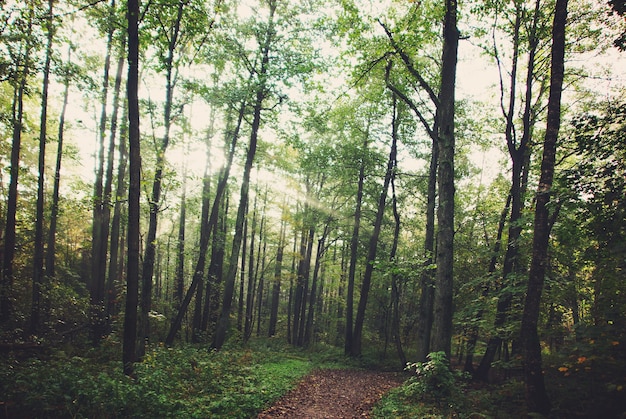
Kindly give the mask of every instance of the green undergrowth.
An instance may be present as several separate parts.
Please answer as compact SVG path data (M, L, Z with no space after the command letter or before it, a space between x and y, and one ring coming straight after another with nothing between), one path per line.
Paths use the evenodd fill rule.
M430 360L422 364L411 364L409 368L413 374L403 385L387 393L375 407L371 417L377 419L410 418L444 419L451 418L508 418L545 417L537 414L528 414L524 398L525 390L521 373L490 383L474 382L468 376L450 369L443 354L430 354ZM557 353L544 356L544 367L545 381L552 408L547 418L626 418L626 358L618 341L611 339L604 343L599 339L587 338Z
M0 407L11 417L136 418L248 418L254 416L294 386L296 382L314 368L332 365L305 352L263 344L257 347L229 348L219 351L210 351L205 348L188 346L170 348L159 346L149 349L142 362L136 365L136 378L129 378L122 374L121 363L110 356L118 353L115 348L107 347L87 351L82 354L71 354L58 350L53 352L45 359L30 358L22 359L11 356L1 361L0 376Z

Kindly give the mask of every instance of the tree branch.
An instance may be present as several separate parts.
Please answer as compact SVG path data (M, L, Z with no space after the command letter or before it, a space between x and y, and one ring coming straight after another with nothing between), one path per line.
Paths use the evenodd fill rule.
M415 67L414 63L411 59L397 43L393 36L391 32L387 27L382 21L378 20L378 22L384 30L388 37L391 45L401 58L405 65L408 71L416 78L420 85L428 94L430 98L434 105L438 108L439 106L439 100L438 96L432 88Z

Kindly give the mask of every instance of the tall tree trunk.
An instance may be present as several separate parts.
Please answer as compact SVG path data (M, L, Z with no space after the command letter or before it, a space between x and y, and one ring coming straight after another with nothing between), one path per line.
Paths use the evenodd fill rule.
M118 118L120 107L120 99L124 66L125 61L123 51L126 44L125 39L122 44L118 58L112 105L111 123L107 156L107 163L104 181L103 194L103 202L100 234L103 242L103 252L102 257L104 261L102 266L103 272L101 273L105 291L104 300L104 326L109 327L111 319L107 316L110 312L111 302L115 297L114 283L109 276L107 281L107 273L104 268L106 267L107 245L111 231L111 215L112 199L115 145L117 140ZM109 272L111 269L111 265L116 265L117 249L114 253L112 248L109 263ZM121 166L126 164L120 161Z
M247 246L248 222L247 218L244 219L241 256L241 261L239 288L238 300L237 321L237 330L243 333L244 329L244 314L245 300L244 296L245 294L246 274L247 252Z
M254 291L256 283L256 277L257 273L255 267L255 244L257 224L257 195L255 197L252 214L251 226L249 236L249 250L247 255L244 254L243 257L247 258L248 263L247 288L245 300L245 305L244 340L245 342L250 338L252 331L254 296Z
M234 157L239 134L245 113L246 102L242 101L239 109L237 122L232 133L230 145L227 155L227 159L221 176L217 186L213 203L207 222L202 224L198 260L195 267L192 281L168 334L165 341L166 345L171 345L181 325L188 306L198 284L202 279L206 262L206 256L211 232L215 230L217 226L222 199L225 193ZM208 202L209 179L205 178L203 189L206 190L206 196L203 191L203 214L208 213L209 200Z
M361 217L361 211L363 196L365 173L365 162L363 159L360 164L356 198L353 229L350 244L350 260L348 274L347 294L346 299L345 326L345 335L344 350L345 354L350 356L354 355L353 346L354 339L353 335L354 331L353 329L354 303L354 295L356 268L358 254L359 236ZM368 148L367 143L369 139L367 134L364 140L363 149L364 156Z
M64 87L59 123L57 139L57 147L52 196L50 220L47 242L47 246L45 264L45 269L46 275L50 278L54 278L56 274L56 236L58 220L59 206L60 176L63 152L64 140L65 121L69 95L70 76L68 70L65 75L63 83ZM71 53L72 49L70 45L68 48L68 66L71 65Z
M223 267L225 255L226 235L226 223L228 207L228 199L223 199L221 204L222 208L220 212L219 223L213 235L211 249L211 260L208 268L207 277L206 303L204 308L202 328L205 332L209 330L209 324L216 324L219 313L219 298L221 295L221 285L223 273Z
M233 239L230 264L226 279L221 311L212 346L219 350L224 344L229 324L229 320L235 283L235 278L237 270L237 263L242 240L244 220L248 204L249 187L250 175L256 152L259 131L261 123L261 115L263 108L263 103L267 94L267 81L270 59L269 54L274 35L274 16L277 5L275 1L269 1L269 7L268 28L263 42L261 54L261 66L258 72L259 83L256 89L256 97L253 112L250 141L243 173L240 195L240 200L235 227L235 234Z
M313 274L309 299L309 304L303 340L303 346L308 346L312 343L313 337L314 312L317 307L317 300L321 299L318 295L318 282L320 267L325 251L325 241L328 235L330 228L330 220L328 220L324 228L324 230L321 236L318 240L318 244L317 248Z
M39 328L41 309L42 288L44 279L44 220L45 157L47 137L47 117L49 82L53 40L55 31L53 23L54 0L48 0L48 13L46 19L47 40L43 76L41 108L39 142L38 175L37 201L36 206L35 232L33 265L32 294L30 332L36 334Z
M378 247L378 242L386 205L386 200L388 191L396 161L397 153L397 129L398 119L396 101L396 97L394 94L393 101L392 142L387 165L383 186L378 203L373 232L369 242L367 260L361 288L360 298L354 327L352 347L352 356L360 356L362 351L362 337L363 327L373 271Z
M292 327L293 331L292 336L294 345L299 346L303 346L304 334L304 329L306 322L306 313L310 268L313 240L315 231L312 226L307 229L304 225L301 230L300 243L300 249L298 255L298 263L297 272L295 277L296 281L293 302L293 316ZM303 210L304 215L309 212L309 206L305 203Z
M105 229L108 233L108 222L105 228L105 212L106 204L104 194L104 175L105 143L107 116L111 59L115 29L115 24L108 22L107 41L103 75L101 99L101 112L97 140L93 205L91 270L90 285L91 311L91 329L93 345L98 345L104 333L106 322L105 291L107 243L108 238L105 234ZM111 10L115 10L115 0L111 0L110 6Z
M184 290L184 277L185 255L185 235L186 213L186 176L187 166L185 165L183 172L183 183L182 188L178 230L175 264L174 290L173 295L174 308L175 312L179 311L182 305Z
M508 109L502 107L506 120L506 129L505 134L508 148L512 163L510 196L511 204L507 241L507 248L505 253L502 271L502 277L498 289L499 293L494 324L497 333L489 339L486 350L475 373L474 378L484 381L488 380L488 372L496 354L502 345L504 340L499 331L505 327L514 295L509 291L503 291L510 285L513 278L520 272L521 268L519 259L520 255L519 247L522 230L521 220L524 208L525 185L524 178L528 168L530 152L530 144L533 121L531 117L532 109L532 94L534 75L535 57L537 45L536 29L540 11L540 2L536 1L534 14L529 39L528 67L526 80L525 107L522 119L523 125L523 132L521 140L517 144L514 132L515 105L516 99L516 80L519 44L519 34L523 12L519 6L516 11L516 16L513 41L514 45Z
M298 231L296 228L294 232L292 252L291 265L289 279L289 293L288 297L287 318L287 342L291 344L295 344L295 340L293 334L293 309L295 297L294 286L294 278L297 278L296 263L298 240Z
M17 85L14 92L14 98L12 106L12 140L10 162L10 178L6 209L6 219L4 239L2 273L0 281L0 323L8 321L12 314L13 309L12 305L14 273L14 264L16 245L16 221L18 194L18 178L20 166L20 157L24 110L24 96L27 85L28 74L31 65L32 41L32 33L34 14L34 7L30 7L27 25L27 34L21 61L16 62L15 72Z
M285 206L283 206L283 215L281 218L281 225L276 260L274 270L274 277L272 287L269 324L268 331L268 336L271 337L276 334L276 327L278 319L278 310L279 306L282 277L282 265L284 254L286 227L285 215L286 211Z
M121 225L124 208L125 195L127 195L127 184L126 173L128 161L128 150L126 142L128 141L128 124L126 120L121 125L118 155L117 181L116 188L116 198L114 204L113 216L111 224L110 245L110 257L108 270L107 289L107 314L109 317L117 313L119 309L117 302L118 298L117 289L118 282L120 281L119 274L124 268L123 264L124 258L123 233L125 228ZM122 108L122 114L127 116L128 110L128 106L126 100Z
M218 189L213 206L209 212L210 200L210 176L208 170L205 169L203 180L202 198L200 224L200 242L198 248L198 259L195 267L190 286L181 302L168 334L165 340L165 345L171 345L181 326L183 318L194 295L198 298L202 299L202 285L210 235L214 228L217 221L217 214L219 206L220 193L222 193L226 185L218 185ZM197 292L198 287L201 290ZM195 320L199 323L199 319Z
M407 358L402 346L402 342L400 332L400 313L399 304L401 296L401 291L398 275L394 273L392 276L392 288L391 292L392 310L392 319L391 330L392 336L402 367L405 367L407 363ZM394 220L394 230L392 247L390 252L389 259L391 263L395 263L401 227L400 215L397 206L397 199L395 185L395 179L396 171L394 170L391 181L392 193L392 205ZM397 163L394 169L397 169Z
M548 260L548 249L550 230L549 204L553 180L557 146L561 117L561 97L564 75L565 37L568 0L556 0L554 23L552 31L552 45L550 87L548 105L547 124L545 136L540 178L536 196L532 258L524 307L521 330L523 346L526 399L528 412L535 412L546 415L550 412L550 404L545 387L543 374L540 341L537 330L541 297Z
M267 238L265 234L266 213L267 201L267 189L265 190L264 203L262 214L259 238L259 250L257 260L258 289L257 290L257 311L256 334L259 338L262 322L262 313L264 304L263 293L264 295L265 277L265 267L267 252Z
M438 125L439 160L438 173L438 189L439 193L437 218L438 222L437 247L437 265L431 346L432 352L443 351L450 358L451 349L453 304L454 220L454 198L455 194L454 175L455 115L455 93L456 73L459 32L457 28L457 0L445 0L446 9L443 32L443 46L441 76L441 85L439 94Z
M138 291L139 279L139 253L140 191L141 161L140 152L140 117L138 95L139 36L138 32L139 0L127 0L128 40L128 74L127 83L129 134L129 175L130 173L128 204L128 230L127 235L128 247L125 312L123 338L123 367L125 375L132 375L137 357L136 351Z
M435 247L435 212L437 196L437 178L439 147L437 138L434 137L432 143L428 182L427 197L426 219L424 243L424 262L422 266L422 271L420 275L420 285L421 289L419 305L419 316L417 322L417 340L416 344L417 352L416 359L420 362L426 362L430 349L430 342L433 320L434 296L434 280L435 272L432 268L435 261L434 257Z
M411 108L421 122L432 141L427 191L426 219L424 243L424 261L420 275L420 284L421 288L417 322L416 341L417 354L416 359L420 362L425 362L430 351L430 343L433 318L435 272L432 268L435 261L434 255L435 245L435 212L437 197L437 177L439 148L438 131L440 104L432 89L421 76L408 56L395 41L392 34L386 27L382 25L395 50L399 52L406 66L418 81L422 88L430 94L432 103L436 107L434 122L431 126L415 103L390 82L390 75L392 67L392 61L387 64L385 79L387 87L399 98Z
M178 2L177 16L172 28L168 48L166 62L166 79L164 113L164 135L157 149L156 165L149 205L150 209L148 230L146 238L146 243L142 267L141 310L139 329L140 345L138 349L141 357L145 352L145 346L148 342L150 333L149 314L151 310L152 294L152 286L154 269L158 215L160 206L163 172L165 168L165 154L170 140L171 118L175 86L176 82L175 72L174 53L177 46L185 2Z

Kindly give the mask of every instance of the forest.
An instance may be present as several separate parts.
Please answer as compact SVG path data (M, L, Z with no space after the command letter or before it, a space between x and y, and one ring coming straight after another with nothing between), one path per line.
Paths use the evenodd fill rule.
M0 284L0 417L256 417L312 371L336 368L403 371L404 383L384 395L371 414L380 418L623 417L626 413L626 76L626 2L620 0L54 0L0 0Z

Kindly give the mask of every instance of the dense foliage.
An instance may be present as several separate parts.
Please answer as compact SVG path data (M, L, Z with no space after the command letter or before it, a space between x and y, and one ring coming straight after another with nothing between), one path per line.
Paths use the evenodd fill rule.
M3 408L9 417L60 417L93 418L121 417L136 418L189 418L194 417L247 418L262 410L292 387L300 377L323 364L314 363L306 354L281 350L276 347L261 347L254 350L228 349L218 352L193 347L175 348L156 347L149 350L132 378L123 374L117 354L120 345L108 340L98 349L79 354L57 350L45 357L21 359L13 358L3 362L1 391L3 395Z

